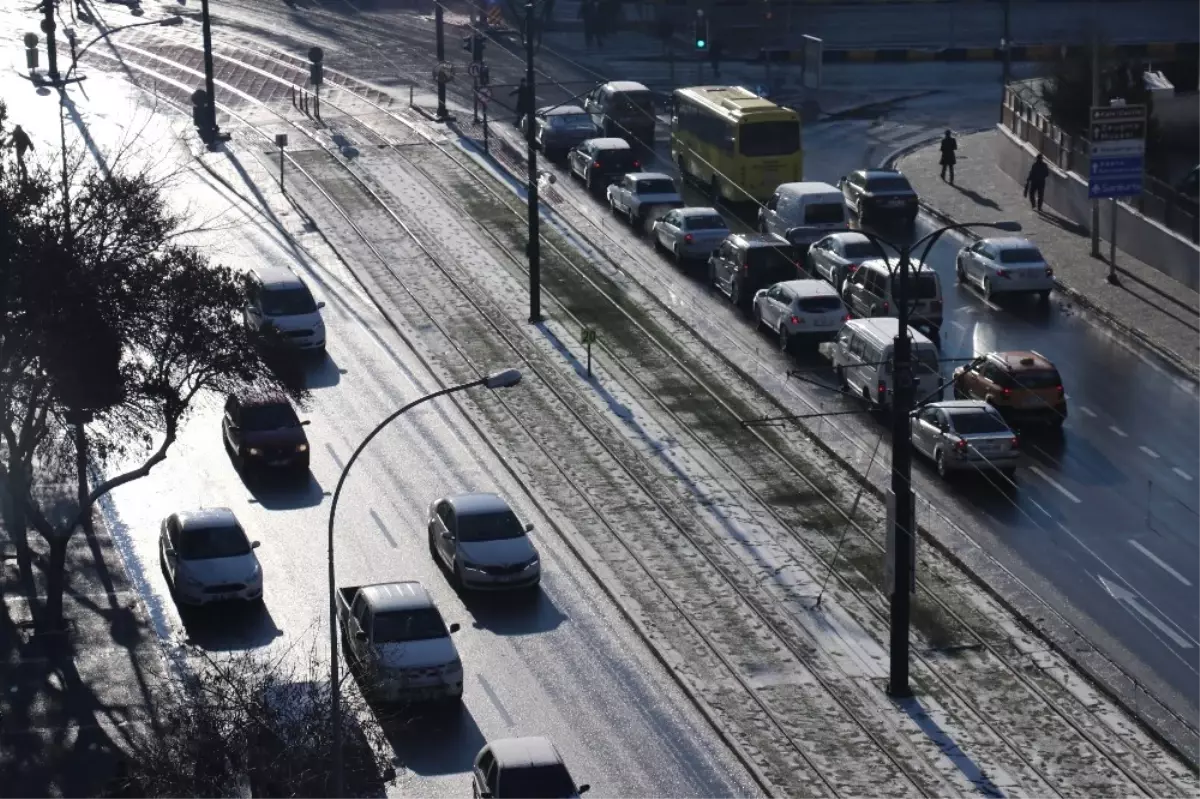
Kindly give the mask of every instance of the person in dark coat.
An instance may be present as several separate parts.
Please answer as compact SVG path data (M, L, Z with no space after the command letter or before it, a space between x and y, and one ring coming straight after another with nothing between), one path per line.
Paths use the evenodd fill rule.
M14 126L11 136L11 142L16 151L18 170L19 177L23 179L27 178L27 168L25 162L25 155L28 150L33 149L33 143L20 124Z
M948 172L950 184L954 184L954 167L956 163L956 157L957 143L950 130L946 130L943 138L940 144L940 152L941 180L946 181Z
M1039 153L1031 167L1026 180L1024 192L1033 208L1041 212L1044 198L1045 185L1050 173L1049 167L1044 160L1044 156Z
M516 95L516 102L515 106L516 114L516 119L514 124L519 127L523 117L532 113L533 99L530 94L526 79L522 78L519 86L510 93L510 96Z

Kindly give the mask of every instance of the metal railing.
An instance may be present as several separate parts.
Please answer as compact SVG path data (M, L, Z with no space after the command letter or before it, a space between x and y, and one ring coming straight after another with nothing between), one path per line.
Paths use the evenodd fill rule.
M1086 139L1068 134L1053 123L1039 111L1040 99L1030 94L1033 90L1023 84L1014 84L1006 87L1001 116L1001 123L1021 140L1030 144L1052 164L1063 170L1073 172L1086 180L1090 165L1090 144ZM1166 183L1146 174L1142 195L1123 201L1143 215L1160 223L1171 230L1196 242L1200 240L1200 215L1197 211L1197 203Z

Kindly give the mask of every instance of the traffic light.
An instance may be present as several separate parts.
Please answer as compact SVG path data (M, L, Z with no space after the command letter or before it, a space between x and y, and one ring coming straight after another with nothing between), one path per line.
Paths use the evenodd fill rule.
M310 69L310 81L315 86L319 86L323 81L323 50L319 47L315 46L309 49Z
M700 52L707 51L709 46L708 27L708 19L698 13L694 23L694 31L695 49Z

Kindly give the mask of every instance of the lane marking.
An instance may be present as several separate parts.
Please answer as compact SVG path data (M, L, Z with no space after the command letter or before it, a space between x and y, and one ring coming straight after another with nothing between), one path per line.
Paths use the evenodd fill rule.
M1190 649L1194 647L1191 642L1177 633L1169 624L1141 604L1138 598L1130 591L1106 579L1102 576L1096 574L1096 578L1104 588L1118 603L1135 612L1166 636L1181 649Z
M1170 566L1155 555L1138 541L1130 538L1129 543L1136 549L1161 568L1174 577L1186 586L1192 586L1191 582Z
M1075 503L1080 504L1081 500L1059 483L1048 475L1037 466L1031 466L1030 470Z
M329 442L325 442L325 446L327 450L340 470L344 470L344 464L333 447Z
M1173 467L1173 471L1184 479L1190 482L1193 479L1192 476L1178 467Z
M1142 445L1138 448L1152 458L1156 459L1160 458L1159 454L1153 450L1146 446Z
M1087 407L1085 406L1080 406L1078 409L1086 415L1092 418L1096 418L1097 414Z
M1114 425L1110 425L1109 429L1120 437L1125 438L1129 436L1119 428Z
M390 545L394 548L398 548L398 545L389 532L381 518L374 509L370 509L370 515Z
M478 680L485 693L496 708L505 724L510 728L514 726L514 722L512 718L489 683L482 674L477 674Z

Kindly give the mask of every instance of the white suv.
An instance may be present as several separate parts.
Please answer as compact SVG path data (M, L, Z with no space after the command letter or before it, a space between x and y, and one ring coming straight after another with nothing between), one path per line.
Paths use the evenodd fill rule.
M755 293L753 304L753 315L758 324L778 334L781 350L790 351L796 341L815 342L834 338L842 325L849 317L846 307L834 287L822 280L801 279L781 282Z
M326 345L325 327L319 311L326 303L315 301L306 284L292 270L282 267L258 267L250 270L245 276L246 304L244 311L244 323L251 334L261 337L272 331L279 336L274 342L298 349L323 353Z

